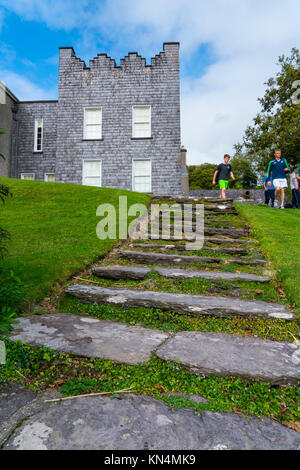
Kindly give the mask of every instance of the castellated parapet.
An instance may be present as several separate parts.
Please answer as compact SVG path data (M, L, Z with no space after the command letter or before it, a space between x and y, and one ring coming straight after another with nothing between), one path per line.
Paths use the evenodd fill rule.
M141 159L151 161L151 193L182 195L181 181L182 167L180 160L180 92L179 69L179 43L164 43L163 51L151 59L151 65L146 65L146 60L135 52L131 52L121 60L117 67L115 60L105 54L99 54L89 61L89 67L84 61L77 57L72 47L59 47L59 68L58 101L20 102L18 114L19 119L18 167L16 176L20 177L22 173L35 173L35 179L44 179L43 172L55 173L56 182L83 184L83 166L85 161L95 160L101 162L101 186L133 190L133 161ZM133 138L133 106L151 106L151 133L148 137ZM101 138L86 140L84 136L84 108L99 107L102 111L102 133ZM43 152L33 153L34 121L43 117Z

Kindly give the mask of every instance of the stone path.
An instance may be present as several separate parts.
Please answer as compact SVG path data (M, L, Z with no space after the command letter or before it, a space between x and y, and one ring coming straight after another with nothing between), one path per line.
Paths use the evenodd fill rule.
M100 357L127 364L136 364L150 360L151 353L155 352L162 359L168 361L177 361L197 372L222 376L232 375L247 378L257 378L261 380L280 384L295 383L300 379L300 350L295 344L270 341L249 337L240 337L224 334L218 334L207 332L180 332L173 335L156 330L151 330L137 326L131 326L121 323L67 314L50 315L21 318L11 337L15 341L19 340L34 345L42 345L60 351L87 357Z
M128 250L118 250L119 256L126 258L139 263L158 264L168 264L185 265L199 263L231 263L251 265L255 265L257 264L262 265L267 264L265 260L256 259L250 260L242 260L237 258L231 259L225 259L213 257L197 256L173 255L166 254L162 253L158 253Z
M137 289L111 288L83 285L73 285L66 288L66 293L78 298L83 302L95 304L118 305L126 307L147 307L158 308L182 314L193 315L211 315L223 317L224 316L240 315L255 316L263 318L278 318L286 320L292 320L295 316L282 305L274 303L270 303L259 301L251 301L222 297L184 294L152 291L145 291Z
M130 244L129 247L132 247L146 249L148 248L153 249L153 248L167 250L173 250L175 249L181 251L192 251L192 250L184 245L179 245L157 244L148 244L144 243L144 244L140 243L142 244L135 243L137 244ZM233 254L243 256L248 255L249 253L246 249L233 247L234 248L228 248L224 247L220 248L204 246L200 250L211 251L218 253Z
M20 400L17 392L9 411L0 418L0 441L5 449L145 449L155 450L162 449L300 449L300 434L269 419L262 420L231 414L201 412L200 416L189 410L175 410L149 397L119 396L117 400L106 397L89 397L55 403L41 403L38 396L26 395ZM153 272L167 279L208 279L215 283L226 281L232 283L230 297L214 295L195 295L149 290L83 285L70 285L65 292L88 303L129 307L145 307L158 308L180 314L213 316L257 316L264 319L292 320L295 316L285 305L268 302L232 298L238 282L270 282L270 277L260 275L266 262L258 252L256 242L246 238L249 230L228 225L233 221L218 217L225 214L232 218L237 214L231 200L221 201L213 198L205 200L205 218L217 226L205 226L204 250L212 250L216 256L199 256L192 252L182 255L185 245L175 239L173 245L159 244L151 239L144 243L133 239L127 249L112 250L110 258L112 264L94 267L91 273L112 283L116 280L143 280ZM216 376L234 376L281 384L292 384L300 380L300 350L295 343L278 342L252 337L243 337L226 334L195 331L167 332L84 316L57 313L49 315L20 318L11 335L11 339L47 347L81 356L107 358L118 363L137 364L148 361L153 353L165 361L176 360L192 373L212 374ZM153 198L152 203L166 201L177 203L183 211L187 202L200 202L196 199L174 198ZM18 427L16 423L19 416L29 418ZM173 250L180 253L166 254L160 250ZM247 272L237 272L237 265L242 266ZM179 264L185 265L189 269L176 269ZM243 258L228 258L229 254ZM6 398L0 395L0 403ZM201 396L194 399L204 401ZM60 393L52 391L55 397ZM198 214L194 209L193 218ZM160 240L167 239L160 235Z
M265 276L261 276L249 273L239 273L206 271L164 268L154 267L126 266L99 266L92 269L92 273L97 276L104 278L117 279L136 279L134 280L145 279L152 271L162 276L170 278L184 278L188 279L195 278L208 279L212 280L241 281L258 282L265 283L270 282L270 278Z
M300 449L300 434L269 419L261 420L234 414L216 413L205 411L198 417L193 410L181 409L177 411L158 401L149 397L124 395L114 399L107 397L85 397L59 403L40 403L35 405L36 411L32 411L29 404L22 414L30 416L19 427L13 428L14 432L9 436L0 429L0 443L2 434L3 450L151 450L291 450Z
M151 330L137 326L128 326L123 323L101 320L89 317L66 314L53 314L55 315L35 316L29 316L25 318L21 318L11 337L15 341L20 340L23 342L27 342L32 345L43 345L55 350L87 357L98 357L107 358L114 361L133 365L150 360L151 355L162 342L167 339L169 335L159 330Z

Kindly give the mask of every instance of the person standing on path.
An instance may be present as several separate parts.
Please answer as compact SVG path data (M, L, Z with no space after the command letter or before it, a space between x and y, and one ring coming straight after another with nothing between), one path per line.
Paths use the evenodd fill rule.
M236 179L235 178L233 174L231 165L229 164L230 156L231 155L225 154L224 157L224 163L221 163L218 167L214 174L213 181L213 185L215 185L218 180L221 192L219 197L225 199L226 197L226 189L228 189L228 181L230 176L234 181Z
M291 174L290 180L290 184L292 192L292 208L300 208L300 199L299 186L299 182L297 176L297 167L295 167L293 172Z
M281 194L281 209L284 209L285 193L285 188L288 188L287 181L287 173L289 169L286 159L281 157L281 150L277 149L274 153L275 158L269 162L267 174L267 178L271 178L269 177L272 176L273 182L275 189L275 196L276 200L277 198L279 190Z
M274 207L275 195L275 189L273 183L272 178L265 177L263 180L263 185L265 192L265 204L268 205L269 205L269 201L271 200L271 205L272 209Z

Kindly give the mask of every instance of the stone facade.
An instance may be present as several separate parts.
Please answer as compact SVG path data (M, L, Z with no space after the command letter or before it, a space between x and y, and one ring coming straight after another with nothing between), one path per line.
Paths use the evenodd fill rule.
M36 180L44 180L45 173L55 173L57 182L83 184L83 160L101 160L101 186L133 190L133 159L151 159L151 192L156 195L181 195L188 190L183 177L186 167L182 162L180 132L180 91L179 68L179 43L164 43L163 51L151 60L151 65L146 65L146 61L136 53L129 53L117 67L115 61L105 54L100 54L89 62L89 67L76 56L72 47L60 47L59 68L58 101L19 102L17 117L19 126L17 164L13 176L20 178L22 173L34 173ZM132 109L134 105L151 106L151 136L143 138L132 138ZM102 139L84 140L84 107L102 107ZM34 152L34 121L43 118L43 152Z
M3 82L0 82L0 128L4 130L7 133L4 135L0 135L0 153L5 156L5 160L0 157L0 176L6 177L10 177L12 173L12 165L13 143L12 137L16 123L14 117L15 117L16 105L18 102L18 100L9 89L5 86Z

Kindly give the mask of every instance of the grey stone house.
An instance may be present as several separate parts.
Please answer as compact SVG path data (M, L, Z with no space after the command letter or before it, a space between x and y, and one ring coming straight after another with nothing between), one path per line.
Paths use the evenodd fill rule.
M13 102L11 134L10 176L17 178L80 184L125 189L159 194L188 195L188 175L185 158L186 151L181 148L180 117L179 42L164 43L162 52L151 59L151 65L146 65L146 60L136 53L129 53L117 67L115 61L105 54L99 54L86 65L84 61L77 57L72 47L59 47L59 67L58 101L17 101Z

